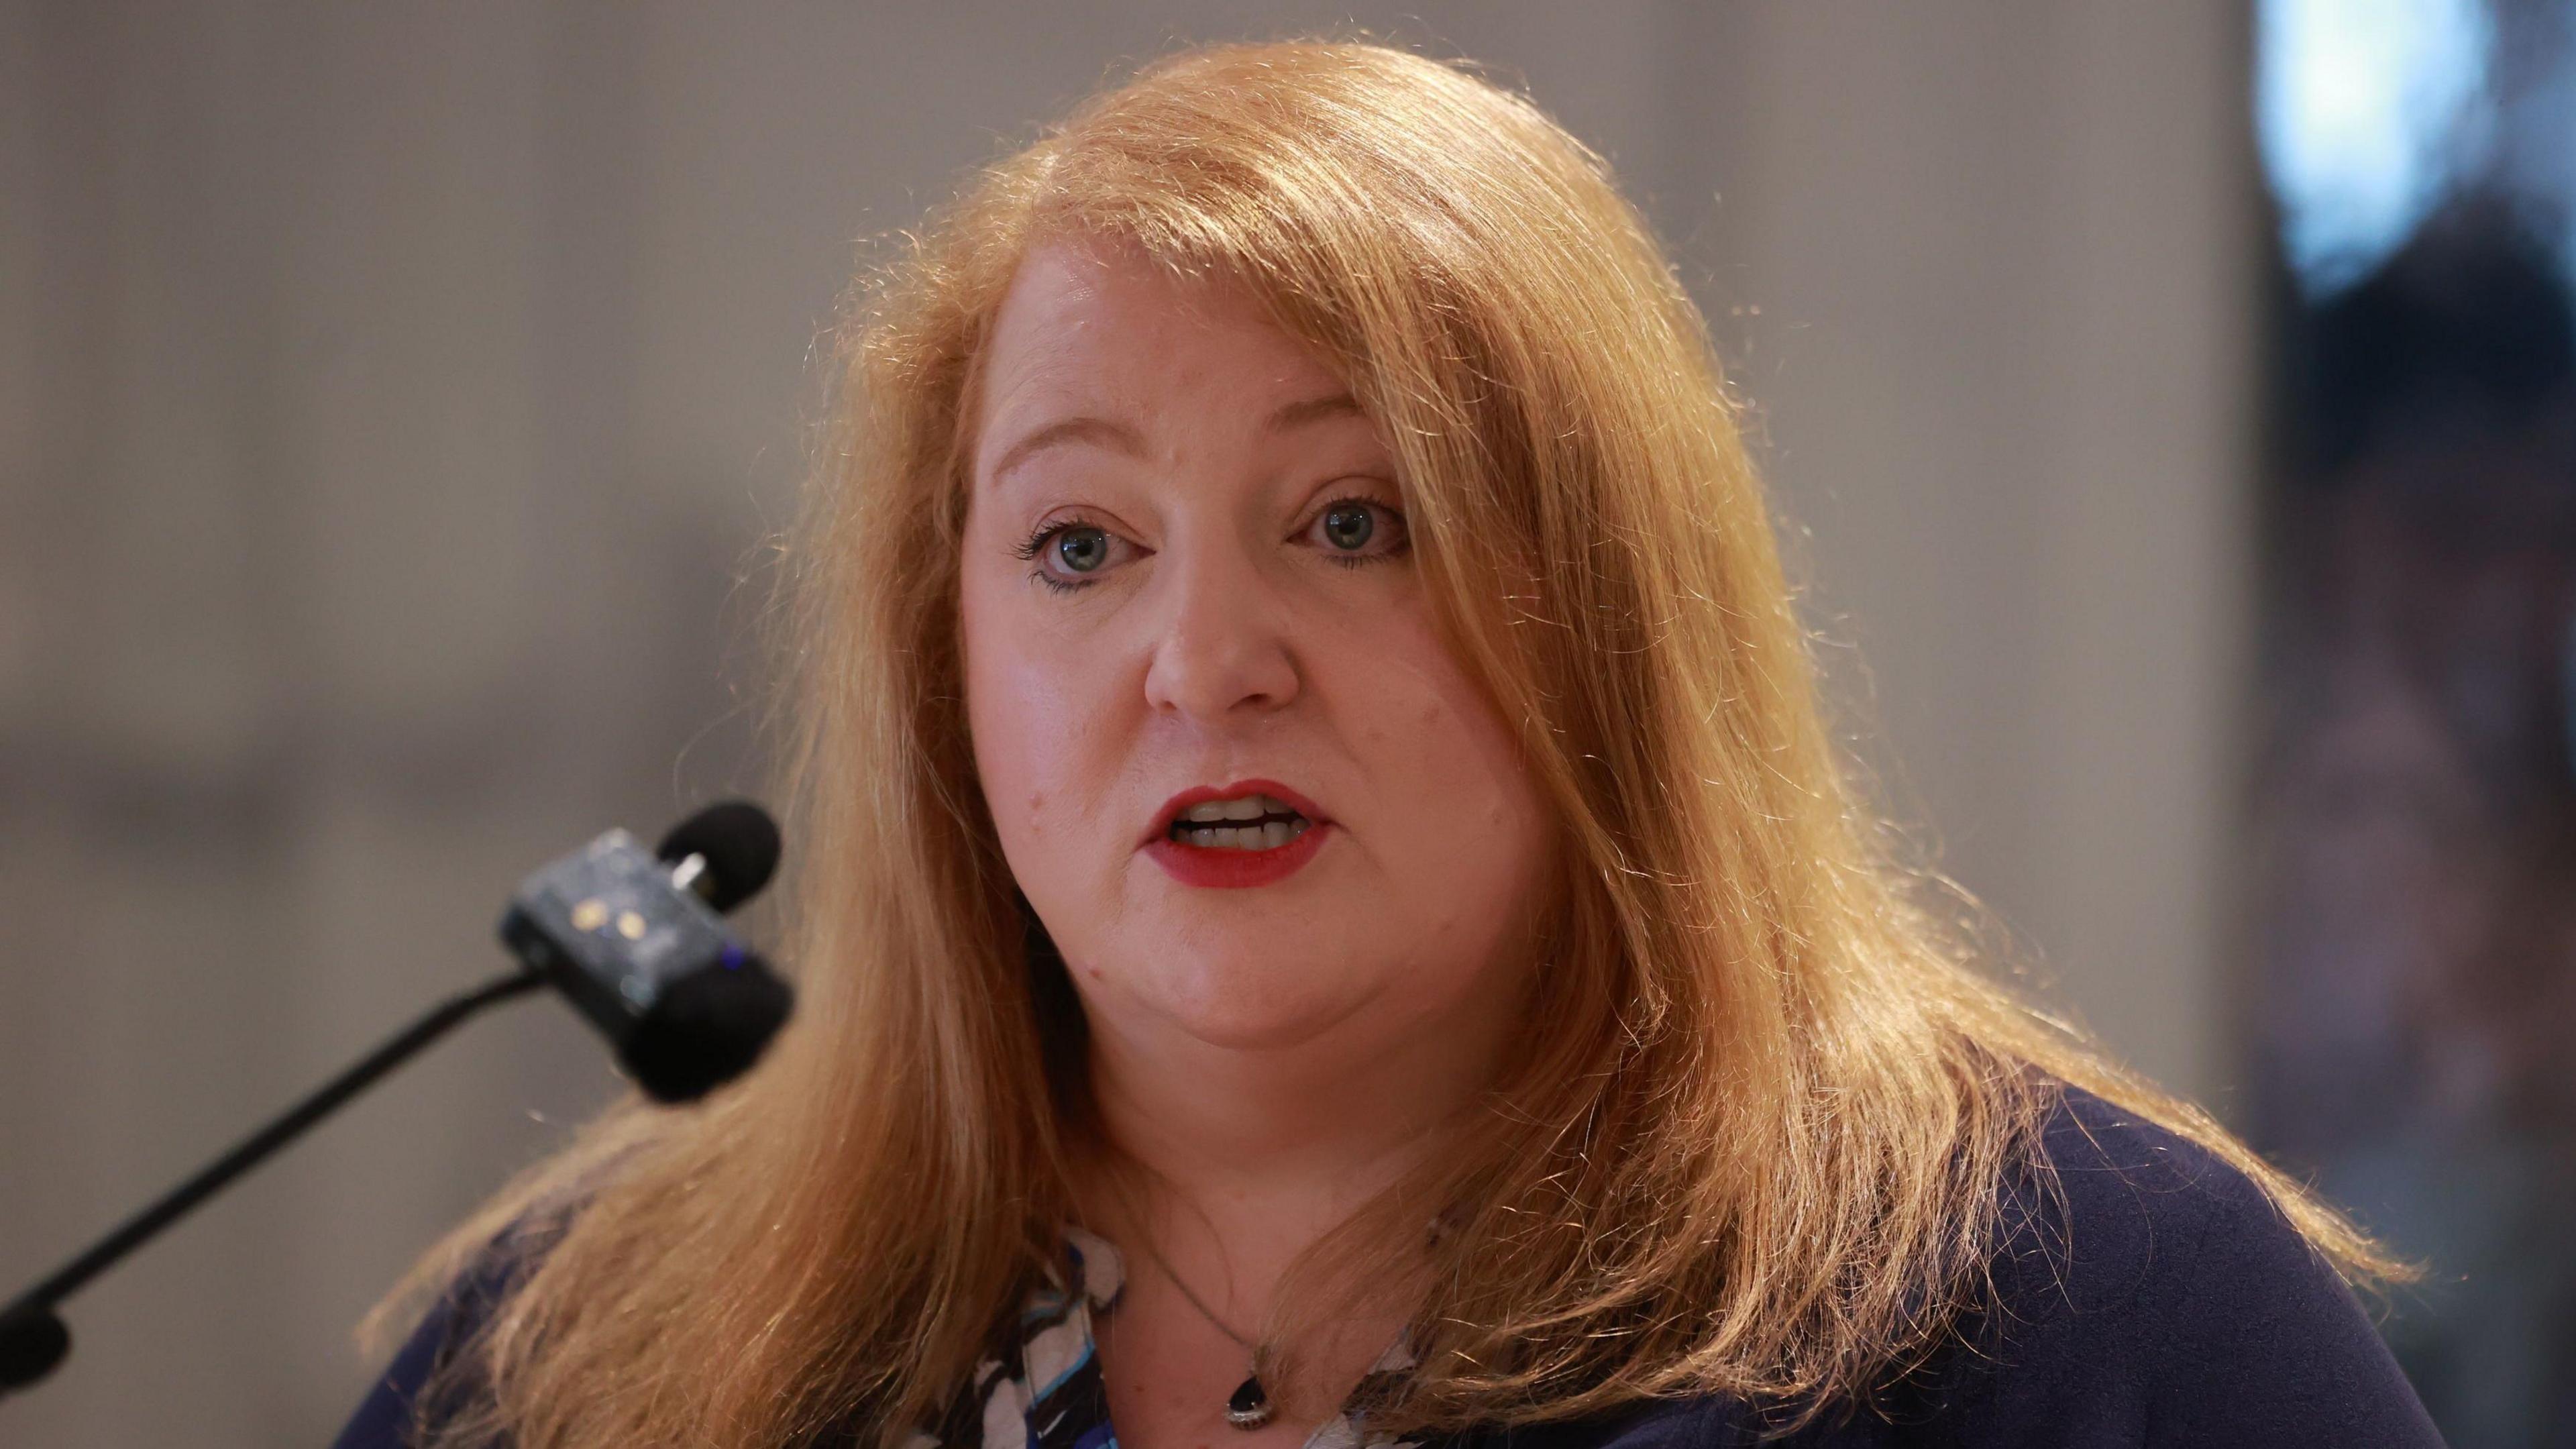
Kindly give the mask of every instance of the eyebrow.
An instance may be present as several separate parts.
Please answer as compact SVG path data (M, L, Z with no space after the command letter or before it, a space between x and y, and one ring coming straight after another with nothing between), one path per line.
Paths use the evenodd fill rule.
M1133 457L1143 457L1147 449L1141 436L1133 427L1115 420L1091 415L1081 415L1060 419L1035 430L1014 443L995 464L990 476L997 484L1004 475L1036 453L1050 447L1076 442L1088 443ZM1346 391L1288 403L1275 410L1263 424L1263 432L1276 434L1331 417L1363 415L1355 396Z

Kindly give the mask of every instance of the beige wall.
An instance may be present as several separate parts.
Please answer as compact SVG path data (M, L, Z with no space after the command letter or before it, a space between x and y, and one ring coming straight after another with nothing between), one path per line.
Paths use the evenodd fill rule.
M0 6L0 1057L0 1292L14 1288L440 994L498 966L490 922L520 871L613 821L648 831L713 790L749 785L736 579L787 504L810 345L859 234L906 224L965 165L1167 40L1279 33L1348 11L1133 1L1099 6ZM1649 201L1765 410L1774 473L1844 679L1866 654L1904 811L1941 829L1948 866L2045 950L2069 1000L2135 1059L2192 1091L2226 1085L2226 853L2246 592L2249 183L2240 135L2242 19L2227 5L1432 4L1362 8L1362 21L1514 68ZM413 1251L611 1090L604 1060L564 1012L540 1002L473 1027L72 1305L79 1352L54 1383L0 1407L0 1444L266 1446L326 1440L366 1378L345 1330Z

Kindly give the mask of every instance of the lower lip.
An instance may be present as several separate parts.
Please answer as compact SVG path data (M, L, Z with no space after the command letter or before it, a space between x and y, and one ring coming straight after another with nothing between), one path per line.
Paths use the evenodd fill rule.
M1168 874L1184 885L1214 888L1246 888L1271 884L1291 876L1317 853L1330 826L1319 821L1282 845L1262 850L1192 846L1166 837L1147 844L1144 849Z

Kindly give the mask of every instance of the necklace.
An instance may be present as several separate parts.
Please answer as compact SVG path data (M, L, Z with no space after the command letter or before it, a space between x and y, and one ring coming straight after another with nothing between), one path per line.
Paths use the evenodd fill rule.
M1245 1430L1257 1429L1272 1420L1274 1409L1258 1374L1259 1349L1255 1343L1225 1322L1191 1289L1148 1238L1145 1242L1147 1254L1193 1307L1224 1335L1245 1349L1249 1357L1247 1376L1231 1395L1225 1410L1226 1421L1235 1428Z

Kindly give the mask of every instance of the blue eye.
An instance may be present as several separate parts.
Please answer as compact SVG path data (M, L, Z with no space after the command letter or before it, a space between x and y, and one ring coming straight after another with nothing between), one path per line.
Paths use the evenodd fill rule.
M1326 540L1339 549L1354 551L1366 545L1375 530L1374 519L1366 505L1345 502L1328 509L1321 521Z
M1063 530L1053 543L1058 558L1068 570L1079 573L1087 573L1098 569L1106 560L1109 550L1108 538L1104 531L1096 527L1078 526Z
M1403 513L1392 505L1365 497L1347 497L1331 501L1308 527L1307 537L1321 547L1326 561L1349 567L1397 558L1406 552L1410 541Z
M1104 576L1124 541L1103 526L1071 520L1043 524L1012 550L1016 557L1035 564L1029 577L1058 593L1068 593L1087 588Z

